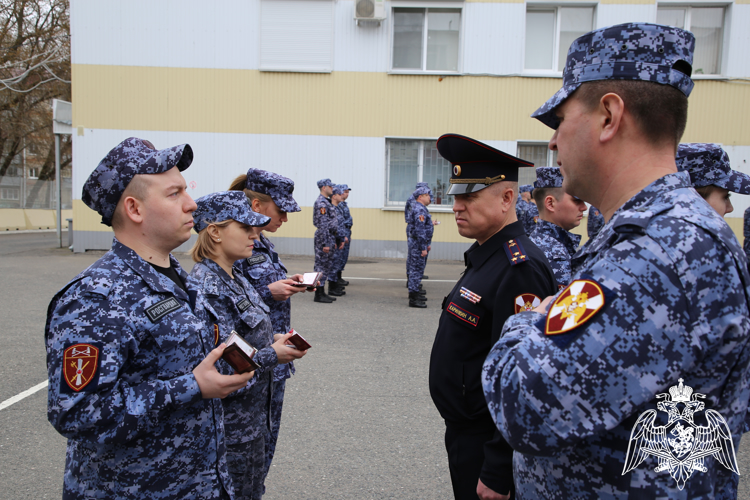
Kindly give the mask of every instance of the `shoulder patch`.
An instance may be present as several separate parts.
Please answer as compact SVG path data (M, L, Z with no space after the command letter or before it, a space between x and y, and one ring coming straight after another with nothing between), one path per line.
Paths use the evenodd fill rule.
M260 253L247 258L246 259L246 263L251 266L257 264L264 262L266 260L266 256Z
M86 390L93 390L98 384L97 374L100 360L100 347L96 345L87 343L77 343L64 348L61 378L61 392L66 393L77 393Z
M600 310L604 307L606 301L604 288L598 283L591 279L577 279L565 288L549 308L545 323L544 333L548 336L563 334L575 329L586 323Z
M539 216L535 216L533 217L534 223L538 223Z
M520 295L515 298L514 307L515 305L515 313L518 314L519 312L530 311L540 305L541 300L538 296L529 293L525 293Z
M321 207L320 210L320 212L323 216L326 212L326 211L325 207Z
M504 248L511 265L516 265L526 261L528 258L524 249L521 243L516 239L512 239L504 243Z
M169 297L158 302L147 308L145 311L151 322L155 323L168 314L182 307L175 297Z
M425 220L425 216L423 215L419 215L419 220L420 222L424 222Z

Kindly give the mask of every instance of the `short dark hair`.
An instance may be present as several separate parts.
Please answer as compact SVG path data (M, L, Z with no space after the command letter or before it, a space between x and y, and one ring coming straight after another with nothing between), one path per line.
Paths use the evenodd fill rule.
M137 174L132 179L123 192L111 220L111 227L115 230L121 229L124 223L124 218L122 205L120 202L129 196L137 199L141 201L145 200L148 193L148 189L149 185L145 174Z
M535 188L533 191L533 197L539 211L545 210L544 205L544 201L547 196L553 196L558 202L564 194L563 187L549 187L547 188Z
M673 143L676 150L686 126L688 107L688 99L681 91L669 85L664 85L653 82L626 80L600 80L581 84L574 94L589 109L596 108L603 96L609 93L614 93L621 97L626 107L635 119L641 130L652 144L659 145L668 142Z

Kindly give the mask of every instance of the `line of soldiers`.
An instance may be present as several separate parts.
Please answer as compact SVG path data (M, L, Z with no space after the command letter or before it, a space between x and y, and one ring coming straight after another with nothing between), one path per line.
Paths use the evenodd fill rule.
M314 271L321 273L320 285L315 293L314 301L322 303L332 303L339 297L346 295L344 287L350 283L342 278L342 273L348 260L351 240L353 221L347 202L351 189L347 184L337 185L332 183L330 179L326 178L317 182L320 193L313 206L313 223L316 228L314 239L314 246L315 258ZM329 285L328 294L325 293L325 284L327 280Z
M715 144L678 144L686 125L695 37L690 32L672 27L643 23L630 23L596 30L577 38L569 48L561 89L531 116L555 130L548 146L557 153L559 167L539 167L532 201L518 201L518 169L533 165L467 137L446 133L436 141L439 153L454 166L450 186L458 233L476 241L464 254L466 268L452 291L445 297L430 359L429 388L434 403L446 423L445 442L454 494L457 499L623 498L736 499L739 470L735 453L743 433L750 428L750 279L747 256L722 216L732 210L728 192L750 194L750 176L732 170L725 152ZM570 229L580 224L586 201L590 205L591 238L582 248Z
M186 144L157 151L151 142L131 137L112 149L84 183L82 200L114 230L113 248L58 292L49 304L45 333L49 382L47 419L68 441L62 498L185 499L260 499L265 491L264 482L276 449L286 382L294 370L292 361L306 355L290 343L290 296L305 290L300 275L290 276L267 236L287 221L287 213L301 210L292 196L294 182L275 173L253 169L237 177L228 190L192 200L181 172L191 166L194 150ZM257 370L237 373L223 358L228 342L235 332L257 351L242 350L258 365ZM195 264L189 276L170 252L189 239L193 229L199 237L191 252Z
M428 279L424 272L431 245L434 228L438 221L433 221L427 207L433 202L433 194L427 183L419 182L415 190L405 203L405 214L407 241L407 255L406 266L409 307L426 308L427 297L421 283L422 279Z

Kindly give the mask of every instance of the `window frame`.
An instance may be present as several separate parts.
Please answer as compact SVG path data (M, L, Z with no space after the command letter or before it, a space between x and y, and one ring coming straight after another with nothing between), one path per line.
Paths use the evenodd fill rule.
M660 7L673 9L680 8L688 9L685 16L685 30L690 31L692 24L687 22L692 20L692 8L723 8L721 45L718 57L718 65L719 73L692 74L691 79L720 79L725 78L724 71L725 72L727 52L724 48L728 45L729 39L729 28L730 12L732 4L723 0L719 1L707 1L691 2L683 0L661 0L656 3L657 14ZM656 16L654 21L656 23Z
M391 141L417 141L421 143L420 149L418 154L417 177L417 182L422 182L424 165L424 148L423 146L425 142L435 142L439 139L436 137L411 137L389 136L385 138L385 175L384 194L382 211L399 211L403 212L405 208L405 202L393 202L389 201L389 185L391 169L390 168L390 145ZM452 203L449 205L441 205L431 204L427 207L429 212L442 213L452 213ZM452 196L447 194L444 196Z
M389 65L388 74L421 75L461 75L463 68L463 54L465 23L464 2L444 1L431 2L399 1L391 1L389 12ZM460 11L460 21L458 43L457 71L446 70L408 69L393 68L394 60L395 10L401 8L416 8L425 10L425 19L423 29L422 66L426 68L427 40L428 30L424 28L428 27L428 13L429 9L455 9Z
M557 69L559 62L559 53L561 16L559 14L559 8L592 8L592 30L597 29L598 2L578 2L564 3L557 1L553 2L539 2L527 3L524 15L523 42L522 71L523 76L558 77L562 77L563 71L559 71L555 69L528 69L525 67L526 57L526 25L527 13L530 11L544 11L555 10L555 30L552 58L552 67Z
M556 152L549 149L549 142L538 141L528 140L530 141L518 140L516 142L516 146L515 157L522 158L519 155L519 148L524 146L529 147L544 147L546 150L546 165L539 165L535 164L533 169L534 171L534 177L536 177L535 173L537 167L548 166L558 166L555 160ZM519 178L519 186L524 184Z

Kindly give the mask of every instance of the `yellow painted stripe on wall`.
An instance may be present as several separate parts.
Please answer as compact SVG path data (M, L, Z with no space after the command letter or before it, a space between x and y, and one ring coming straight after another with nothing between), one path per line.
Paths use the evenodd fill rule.
M750 0L735 0L734 3L737 4L750 4Z
M562 79L546 78L452 76L396 75L381 73L336 72L329 74L293 73L274 73L240 70L73 65L73 119L75 127L111 129L263 134L311 135L375 137L437 137L446 132L455 132L488 140L518 140L547 141L553 131L528 116L560 87ZM750 122L742 111L750 108L750 85L736 82L698 80L690 100L689 122L683 141L688 142L718 142L729 145L750 144Z

